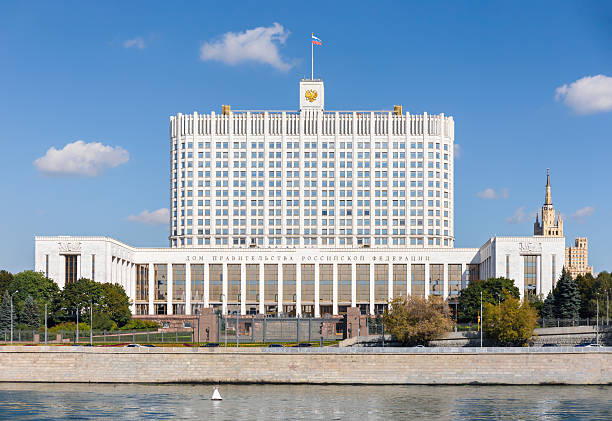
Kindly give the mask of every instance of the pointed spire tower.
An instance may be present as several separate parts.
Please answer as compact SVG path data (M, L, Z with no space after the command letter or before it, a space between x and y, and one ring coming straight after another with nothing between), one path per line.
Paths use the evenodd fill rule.
M536 221L534 224L534 235L538 235L556 237L563 237L563 224L560 211L557 218L554 207L552 203L549 169L547 169L546 191L544 204L541 209L542 222L540 223L538 219L538 215L536 215Z

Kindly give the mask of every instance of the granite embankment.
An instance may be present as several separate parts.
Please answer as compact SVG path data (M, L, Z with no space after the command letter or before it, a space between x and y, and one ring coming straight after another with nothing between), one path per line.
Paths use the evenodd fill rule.
M71 347L56 346L40 347L7 346L0 348L0 382L90 382L113 383L165 383L188 382L353 384L506 384L510 385L559 384L612 384L612 348L578 348L562 347L551 350L543 348L370 348L288 349L252 348L229 349L217 348L133 348Z

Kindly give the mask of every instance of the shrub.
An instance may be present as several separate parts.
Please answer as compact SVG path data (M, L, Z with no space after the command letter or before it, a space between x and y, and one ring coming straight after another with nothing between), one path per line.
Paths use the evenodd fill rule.
M157 330L161 325L156 322L148 320L136 319L132 318L127 324L120 328L120 330Z
M48 329L48 334L56 334L61 332L59 331L67 331L71 332L76 331L76 322L63 322L65 323L60 323ZM79 331L90 331L90 325L86 323L78 323ZM44 327L42 327L39 331L44 331Z
M396 340L406 345L412 345L423 344L438 337L443 333L451 330L452 322L448 305L439 297L431 295L428 299L421 297L409 296L396 298L391 302L390 309L385 311L383 318L386 328Z
M522 303L517 299L513 297L507 297L506 300L497 305L486 303L484 313L483 328L487 335L496 342L499 346L525 346L529 341L533 335L533 331L537 323L537 312L526 299Z

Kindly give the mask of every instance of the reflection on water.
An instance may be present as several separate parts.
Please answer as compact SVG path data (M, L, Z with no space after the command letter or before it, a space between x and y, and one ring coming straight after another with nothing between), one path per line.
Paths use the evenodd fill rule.
M19 419L93 419L101 418L144 419L252 420L289 419L327 420L334 419L383 420L406 419L438 420L449 419L474 420L571 420L575 419L612 420L612 386L597 387L551 386L524 387L520 386L405 386L221 385L219 389L224 399L220 402L209 400L214 387L210 385L94 385L72 384L0 384L0 418Z

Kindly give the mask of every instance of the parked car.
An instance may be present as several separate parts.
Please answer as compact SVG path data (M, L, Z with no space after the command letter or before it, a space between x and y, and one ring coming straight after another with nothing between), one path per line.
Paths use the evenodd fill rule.
M424 345L417 345L416 348L424 348Z
M208 343L203 346L205 347L219 347L219 343Z
M128 344L123 347L134 348L139 348L143 347L142 345L138 344Z
M141 346L151 348L153 347L157 347L155 345L151 344L145 344Z
M298 347L312 347L312 344L310 343L299 343Z
M601 344L596 343L592 343L585 346L588 347L595 347L600 348L598 347L603 347L603 345Z
M268 348L277 348L284 347L284 345L275 343L269 344Z
M558 347L559 345L555 343L546 343L541 346L543 347Z

